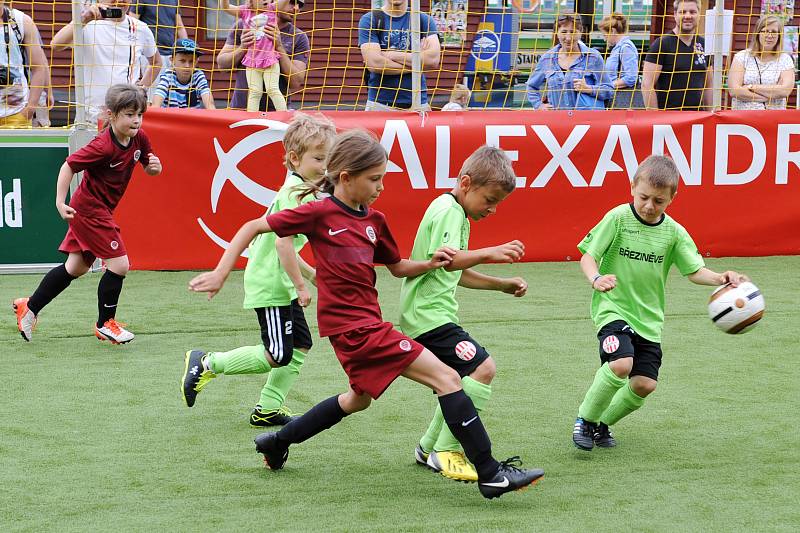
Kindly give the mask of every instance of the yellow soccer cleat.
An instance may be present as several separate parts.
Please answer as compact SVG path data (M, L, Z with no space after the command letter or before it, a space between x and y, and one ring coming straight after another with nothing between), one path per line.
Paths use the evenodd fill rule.
M433 451L428 456L427 463L432 469L439 472L444 476L454 480L466 482L478 482L478 475L473 465L468 462L463 452L459 451Z

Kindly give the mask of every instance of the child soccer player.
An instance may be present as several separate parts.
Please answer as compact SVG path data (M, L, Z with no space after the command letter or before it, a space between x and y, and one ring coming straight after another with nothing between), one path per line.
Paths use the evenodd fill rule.
M296 255L308 240L304 235L298 235L279 238L272 232L256 236L249 245L249 259L244 273L245 307L255 310L261 330L262 345L241 347L227 352L204 352L197 350L187 352L183 380L183 395L188 407L194 405L197 394L213 378L220 374L234 375L238 374L269 373L269 377L262 391L260 399L250 415L250 424L257 426L283 425L291 419L283 404L289 390L297 379L306 354L312 346L312 338L302 310L311 300L300 271L300 265L312 281L316 272ZM315 199L313 195L302 196L297 187L309 181L316 182L324 175L324 163L336 132L334 124L322 115L315 117L304 114L296 113L284 135L285 163L290 172L270 207L268 214L292 208ZM192 374L190 369L201 366L209 370L199 374Z
M580 266L592 287L591 315L597 329L601 365L579 408L573 431L573 443L582 450L591 450L594 446L611 447L617 445L609 427L641 407L646 397L655 390L662 357L660 342L664 318L665 286L669 270L673 264L694 284L715 286L730 283L735 286L748 278L733 271L717 273L708 269L687 231L664 212L676 195L680 173L671 158L653 154L643 161L637 170L631 186L633 202L615 207L577 245L582 254Z
M247 111L258 111L264 92L272 102L276 111L282 111L287 109L286 100L279 87L280 71L280 57L275 47L274 36L268 33L268 27L276 27L277 21L277 10L276 3L271 0L247 0L240 6L231 6L229 0L220 0L220 9L242 20L245 26L255 30L255 41L248 50L242 60L242 64L246 67L246 76L248 87Z
M458 285L473 289L498 290L521 298L528 287L522 278L499 278L478 273L471 268L488 261L511 262L518 260L525 253L521 241L512 241L503 245L469 251L470 219L479 220L494 213L498 204L515 189L516 179L509 159L502 150L483 145L464 162L456 185L452 191L441 195L429 205L418 228L411 256L412 260L428 260L439 247L446 246L456 251L451 263L443 269L435 269L417 277L404 279L402 283L400 327L403 332L429 350L446 365L459 373L464 391L480 413L488 402L496 367L494 361L485 349L458 325L456 291ZM458 441L444 423L441 407L437 407L429 428L416 448L415 459L420 464L425 465L449 478L464 481L478 481L478 474L465 458Z
M429 387L437 393L447 423L478 471L480 492L488 499L531 485L543 475L543 470L522 470L514 466L517 457L500 463L492 457L489 438L471 400L462 390L459 376L418 343L396 331L389 322L383 321L377 299L375 263L383 263L395 277L412 277L449 264L454 252L448 248L440 248L426 261L402 260L383 214L368 207L381 194L387 162L386 152L373 136L361 130L351 130L338 136L330 152L325 177L314 187L332 195L324 199L250 221L239 230L214 271L199 275L190 282L190 289L214 295L219 291L239 255L258 233L274 232L281 237L301 233L307 236L315 254L318 286L318 320L321 336L327 336L350 382L349 391L324 400L299 417L292 420L276 433L263 433L255 439L257 451L263 454L267 468L278 470L285 465L290 445L300 443L340 422L345 416L366 409L400 374Z
M156 107L185 108L198 108L215 109L215 104L204 73L201 69L196 68L197 57L202 55L194 40L185 38L177 40L172 58L172 66L161 73L154 91L152 105Z
M129 263L124 244L113 216L114 210L125 191L137 162L152 176L160 174L162 167L158 158L153 154L149 138L141 128L142 118L147 106L146 95L140 88L129 84L117 84L108 89L105 100L107 122L104 130L87 145L68 157L59 172L56 195L56 206L61 217L69 222L69 228L58 250L69 255L66 262L47 273L32 296L14 300L13 307L16 313L18 329L25 340L30 341L38 315L45 306L69 286L72 281L87 272L96 258L105 260L106 270L98 284L98 318L95 328L96 338L116 344L126 343L134 340L134 334L122 327L115 319L118 301ZM68 204L64 201L74 174L84 170L84 176Z

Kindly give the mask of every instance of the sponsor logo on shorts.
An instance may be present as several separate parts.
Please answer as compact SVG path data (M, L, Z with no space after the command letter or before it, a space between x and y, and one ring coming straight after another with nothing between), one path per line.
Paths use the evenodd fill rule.
M619 347L620 343L618 338L614 335L610 335L603 340L602 347L604 351L609 354L616 352Z
M399 345L400 349L407 352L411 350L412 346L410 341L405 339L401 341L400 341Z
M371 242L375 243L377 239L375 231L373 227L371 226L367 226L366 229L366 234L370 240Z
M140 149L136 149L133 155L133 158L134 162L138 162L140 158L141 154L141 150Z
M118 241L114 240L113 239L110 243L110 247L114 250L117 250L119 246L119 245Z
M460 341L455 347L455 354L461 359L465 361L471 361L475 356L477 351L475 346L472 342L468 341Z

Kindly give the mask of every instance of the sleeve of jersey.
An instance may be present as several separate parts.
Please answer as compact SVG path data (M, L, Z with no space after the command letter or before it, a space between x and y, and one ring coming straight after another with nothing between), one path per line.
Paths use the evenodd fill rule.
M464 222L464 216L454 209L448 209L438 214L430 221L430 238L427 248L427 254L430 258L439 247L446 246L460 251L461 227Z
M373 258L374 262L385 265L398 263L401 259L398 247L385 220L384 221L381 228Z
M73 172L77 173L107 161L109 157L102 138L103 132L97 137L96 137L88 144L71 155L65 160Z
M152 153L152 146L148 135L143 131L145 130L140 130L138 134L141 138L141 153L139 161L142 166L146 168L149 163L149 154Z
M679 225L677 239L675 246L674 262L681 274L685 276L696 272L706 265L693 240L686 230Z
M271 229L277 236L282 237L299 234L312 235L315 225L315 219L319 209L317 203L308 203L293 209L286 209L266 216L266 220Z
M662 59L661 48L662 39L658 37L650 46L647 54L644 61L655 64L663 65Z
M581 253L588 253L598 262L613 241L616 230L616 217L612 212L608 212L604 217L583 239L578 245L578 248Z

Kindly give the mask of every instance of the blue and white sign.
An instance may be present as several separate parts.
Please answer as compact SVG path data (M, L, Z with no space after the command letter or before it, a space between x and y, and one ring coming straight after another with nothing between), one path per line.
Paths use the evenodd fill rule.
M471 56L475 59L481 61L492 61L498 56L500 49L500 37L494 32L486 29L477 31L472 45Z

